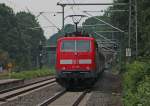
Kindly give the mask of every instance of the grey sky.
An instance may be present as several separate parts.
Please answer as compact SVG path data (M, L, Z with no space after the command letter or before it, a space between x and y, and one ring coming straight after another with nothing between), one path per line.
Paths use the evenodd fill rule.
M30 10L30 12L32 12L36 17L39 13L40 12L48 12L43 14L50 19L49 20L56 24L60 29L62 24L62 19L61 14L49 13L52 12L61 11L61 7L57 6L57 2L74 3L74 1L77 3L112 3L113 1L114 0L0 0L0 3L5 3L9 6L14 9L15 12L22 11L26 11ZM86 10L94 10L94 11L98 10L102 10L107 8L109 6L75 6L77 7L73 6L75 7L66 7L65 10L65 16L75 14L85 14L81 11ZM40 24L43 28L44 30L44 34L47 38L51 36L53 34L57 32L57 29L53 27L46 27L46 28L43 26L52 26L44 17L40 16L38 19L38 20ZM65 24L70 23L72 23L71 19L67 18L69 19L66 19ZM94 13L96 14L91 13L94 15L99 15L102 13ZM53 15L55 14L56 16Z

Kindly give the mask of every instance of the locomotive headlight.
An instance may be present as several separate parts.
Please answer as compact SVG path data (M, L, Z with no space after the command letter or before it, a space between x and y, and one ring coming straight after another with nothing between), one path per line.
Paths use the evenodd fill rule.
M62 70L65 70L67 68L63 67L62 66Z
M85 68L88 70L90 70L90 67L88 66Z

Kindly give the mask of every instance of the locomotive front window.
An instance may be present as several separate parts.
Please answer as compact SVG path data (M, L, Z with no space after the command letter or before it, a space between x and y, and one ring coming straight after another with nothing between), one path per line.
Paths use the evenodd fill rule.
M90 41L88 40L77 40L76 43L76 51L83 52L91 51L90 50Z
M90 41L88 40L66 40L62 41L62 43L61 50L65 52L77 52L75 51L82 52L86 52L90 51Z
M75 50L75 41L73 40L64 40L62 43L61 51L62 49L62 51L66 51L69 52L67 51L74 52Z

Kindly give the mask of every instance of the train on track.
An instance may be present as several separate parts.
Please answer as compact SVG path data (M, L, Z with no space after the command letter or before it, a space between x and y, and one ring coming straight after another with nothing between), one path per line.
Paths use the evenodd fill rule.
M76 33L78 32L70 34L69 35L69 36L62 37L57 40L56 57L56 81L62 86L67 88L74 87L74 85L79 85L91 86L101 72L103 72L103 70L105 66L105 58L103 54L100 50L96 41L93 37L85 36L80 33Z

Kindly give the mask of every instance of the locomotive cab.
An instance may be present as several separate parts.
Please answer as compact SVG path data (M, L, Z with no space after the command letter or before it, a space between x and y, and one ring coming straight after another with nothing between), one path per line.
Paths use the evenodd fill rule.
M67 83L68 85L68 81L73 80L79 80L91 79L95 79L97 76L98 71L97 70L96 55L97 55L96 51L97 51L95 43L95 39L91 37L63 37L58 40L57 50L56 67L57 72L56 73L56 78L58 82L62 85L64 84L62 83Z
M57 40L56 57L56 81L61 85L67 88L71 86L73 85L71 84L79 85L83 86L81 85L91 86L95 80L98 76L99 73L102 72L104 65L103 67L104 60L103 56L98 49L98 46L95 39L92 37L86 36L89 34L85 34L83 37L83 34L79 33L74 33L69 35L67 35Z

